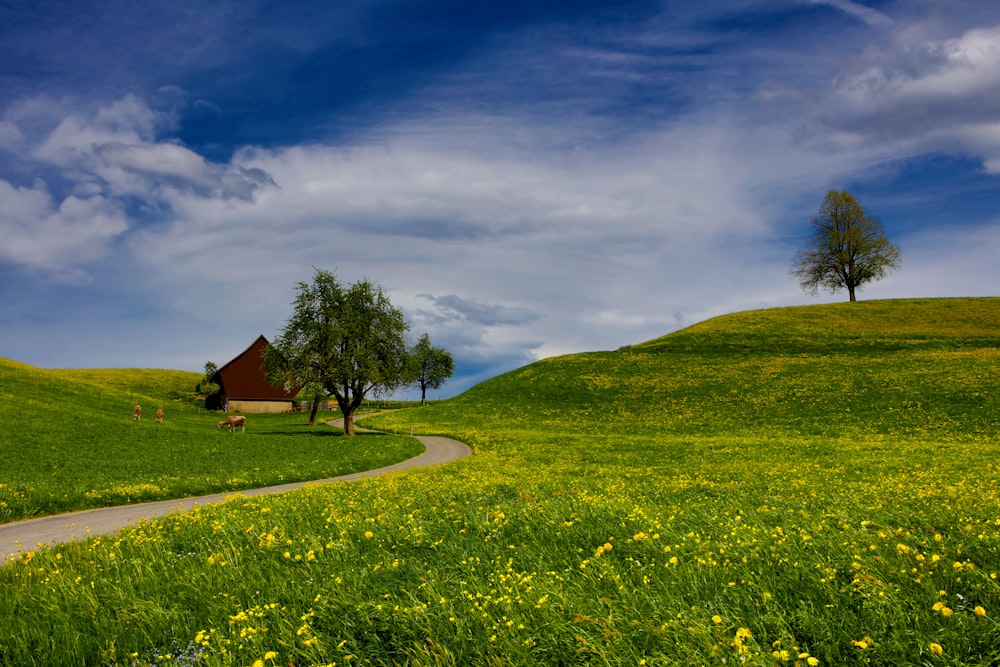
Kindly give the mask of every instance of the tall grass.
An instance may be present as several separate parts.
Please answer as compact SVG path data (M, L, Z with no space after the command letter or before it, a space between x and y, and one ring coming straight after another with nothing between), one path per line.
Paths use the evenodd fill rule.
M331 487L315 487L277 497L244 499L150 522L117 535L26 555L0 570L0 664L392 665L862 665L988 665L1000 663L1000 466L997 462L997 335L956 323L1000 307L998 299L874 303L852 332L835 307L825 328L822 307L807 311L821 337L825 329L854 342L843 351L792 335L782 343L781 332L800 328L803 310L789 309L717 319L699 333L726 344L698 346L689 330L628 352L578 355L543 361L490 381L444 404L378 416L381 426L451 434L475 446L476 456L443 467ZM951 331L940 333L926 323L949 309Z
M409 439L386 436L367 436L348 441L332 426L307 427L307 415L250 415L247 432L234 434L216 429L220 415L199 409L191 391L200 377L192 373L136 369L50 371L0 360L0 522L74 510L199 495L329 477L388 465L419 453L421 446ZM141 421L132 421L132 407L137 402L145 407ZM156 423L155 412L159 406L166 410L163 424Z

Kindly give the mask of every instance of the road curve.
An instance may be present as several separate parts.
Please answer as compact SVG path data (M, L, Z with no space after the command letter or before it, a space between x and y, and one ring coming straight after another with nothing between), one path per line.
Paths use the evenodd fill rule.
M184 511L222 501L237 496L253 496L290 491L307 485L347 481L420 467L435 466L472 455L468 445L448 438L435 436L413 436L425 446L425 451L416 457L381 468L326 479L291 483L281 485L188 498L88 510L19 521L0 525L0 566L19 552L63 542L85 539L92 536L112 534L141 520L165 515L177 511Z

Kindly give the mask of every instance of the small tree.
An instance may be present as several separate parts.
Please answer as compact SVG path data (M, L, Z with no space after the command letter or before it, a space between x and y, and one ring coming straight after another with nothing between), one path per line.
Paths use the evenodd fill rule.
M824 199L817 217L812 220L813 230L809 247L800 249L793 259L791 274L798 278L803 289L814 294L822 287L832 292L846 288L851 302L856 301L856 290L868 283L881 278L900 265L899 250L890 243L878 221L867 213L852 195L844 191L830 190Z
M438 389L453 375L455 366L452 356L445 349L432 347L429 336L426 332L421 337L410 352L410 371L414 379L411 383L419 386L421 390L421 404L426 405L426 395L427 389Z
M297 386L317 394L310 423L315 423L315 411L322 393L334 396L343 415L345 434L354 435L354 414L367 394L384 395L405 384L407 357L405 334L409 327L400 311L393 307L380 287L364 279L344 288L330 272L316 270L312 284L298 283L293 313L278 337L264 353L263 365L267 376L273 386Z
M217 409L221 403L219 395L221 387L213 381L218 369L217 365L210 361L204 365L204 375L201 381L195 386L195 393L203 397L205 401L205 405L206 409Z

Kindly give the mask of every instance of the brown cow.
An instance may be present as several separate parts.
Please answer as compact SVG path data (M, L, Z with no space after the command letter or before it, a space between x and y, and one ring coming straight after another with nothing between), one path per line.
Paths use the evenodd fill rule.
M218 423L218 428L220 429L228 427L231 432L237 427L241 427L241 432L245 432L246 417L242 415L234 415L226 418Z
M142 410L140 405L136 404L134 407L133 420L138 421L140 420Z
M156 412L156 419L157 423L162 423L164 416L164 411L162 408L158 408Z

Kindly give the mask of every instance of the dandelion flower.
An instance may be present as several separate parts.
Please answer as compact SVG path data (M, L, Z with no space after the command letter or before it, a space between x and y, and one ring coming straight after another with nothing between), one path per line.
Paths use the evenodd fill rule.
M712 621L717 624L721 624L722 620L721 616L717 615L712 616Z
M815 667L819 664L820 660L815 657L810 656L807 660L807 664L811 667Z
M986 616L986 612L984 608L981 606L977 605L974 609L975 616L982 617Z
M932 643L929 645L929 649L932 655L943 655L943 649L941 645L937 643Z

